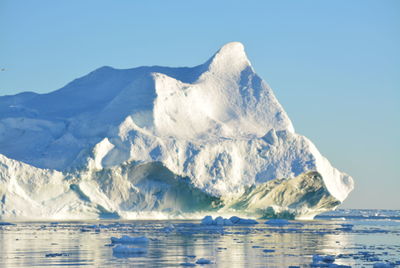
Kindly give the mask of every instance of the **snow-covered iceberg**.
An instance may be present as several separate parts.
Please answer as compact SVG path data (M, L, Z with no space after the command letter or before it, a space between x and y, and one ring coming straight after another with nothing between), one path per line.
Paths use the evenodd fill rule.
M297 217L311 217L318 213L333 209L342 202L353 188L353 178L332 167L327 159L321 155L311 141L295 132L292 123L267 84L256 74L247 57L242 43L234 42L224 46L204 64L192 68L144 67L122 70L106 67L100 68L58 90L45 94L28 92L0 97L0 219L70 219L164 217L204 216L209 212L259 216L288 214Z

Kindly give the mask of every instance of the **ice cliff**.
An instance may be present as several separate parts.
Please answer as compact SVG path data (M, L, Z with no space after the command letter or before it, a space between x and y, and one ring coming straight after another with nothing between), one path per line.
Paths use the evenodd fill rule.
M342 202L353 188L353 178L332 167L307 138L295 133L292 123L269 87L254 71L240 42L226 44L204 64L192 68L144 67L122 70L106 67L100 68L58 90L45 94L26 92L11 96L0 97L0 219L71 219L161 217L190 217L212 211L217 213L265 216L288 214L297 217L311 217L318 213L333 209Z

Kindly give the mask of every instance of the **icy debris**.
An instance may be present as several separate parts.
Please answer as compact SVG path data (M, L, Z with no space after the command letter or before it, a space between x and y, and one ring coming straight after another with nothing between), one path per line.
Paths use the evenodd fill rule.
M287 225L291 223L287 220L283 219L271 219L267 221L266 220L265 224L279 226Z
M327 256L313 255L312 262L310 266L313 267L320 267L339 268L351 268L351 266L335 264L334 261L335 261L335 257L331 256Z
M266 253L270 253L275 252L275 250L269 249L264 249L263 252Z
M197 260L196 263L197 264L212 264L212 261L208 259L202 258L201 258Z
M114 244L145 244L149 243L149 239L143 236L144 237L132 237L125 235L120 238L115 237L111 237L111 242Z
M224 218L220 216L214 219L210 216L206 216L202 219L201 224L206 225L228 226L237 225L250 225L257 224L259 223L255 220L251 219L245 219L234 216L229 219Z
M117 246L113 248L113 253L116 254L122 254L127 255L134 254L132 255L139 254L143 254L147 253L147 249L145 248L136 248L130 247L123 245L117 245Z

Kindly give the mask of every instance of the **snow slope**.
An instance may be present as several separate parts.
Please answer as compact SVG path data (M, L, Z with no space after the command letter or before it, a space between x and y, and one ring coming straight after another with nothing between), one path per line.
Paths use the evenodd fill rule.
M55 218L66 219L108 217L134 218L145 214L154 217L162 215L174 217L183 213L195 213L208 210L261 214L272 209L276 212L289 211L298 217L311 216L318 212L334 208L344 200L353 188L352 178L332 167L307 138L295 133L292 123L269 87L254 71L240 42L227 44L205 63L192 68L144 67L124 70L102 67L56 91L46 94L26 93L0 97L0 202L0 218L44 219ZM299 189L291 203L266 200L262 197L252 202L259 204L240 208L238 212L232 205L256 186L291 180L309 184L309 177L324 183L311 184L317 188L306 192ZM299 202L309 196L318 189L331 197L329 202ZM269 187L261 187L266 194L274 190ZM309 171L316 171L318 176L307 176ZM323 198L314 193L314 198Z

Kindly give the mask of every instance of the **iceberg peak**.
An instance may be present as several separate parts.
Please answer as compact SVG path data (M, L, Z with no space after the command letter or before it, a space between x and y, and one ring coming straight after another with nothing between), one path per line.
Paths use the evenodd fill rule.
M211 58L208 62L209 66L209 70L213 72L224 72L241 71L247 67L252 66L246 55L244 45L239 42L230 42L221 47Z

